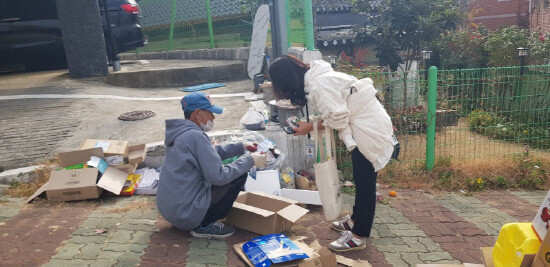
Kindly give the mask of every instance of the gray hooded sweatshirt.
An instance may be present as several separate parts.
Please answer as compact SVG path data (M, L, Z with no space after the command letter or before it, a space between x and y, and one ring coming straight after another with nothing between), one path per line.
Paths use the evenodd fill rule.
M211 204L211 185L222 186L244 174L253 167L254 161L249 154L242 156L231 164L223 165L221 160L244 154L242 143L234 143L223 146L213 146L208 136L192 121L181 119L166 120L166 131L165 135L166 157L160 173L159 187L157 193L157 207L162 216L176 227L185 231L193 229L201 223Z

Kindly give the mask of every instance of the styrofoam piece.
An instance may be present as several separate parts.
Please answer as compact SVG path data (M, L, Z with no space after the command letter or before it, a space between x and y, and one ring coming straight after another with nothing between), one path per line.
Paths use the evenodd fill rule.
M318 191L305 190L295 189L286 189L284 188L280 190L280 196L298 201L298 202L303 204L322 205L321 199Z
M280 186L279 177L279 172L276 170L268 170L264 171L256 171L256 180L249 175L245 184L245 191L250 192L258 191L274 195L279 195Z

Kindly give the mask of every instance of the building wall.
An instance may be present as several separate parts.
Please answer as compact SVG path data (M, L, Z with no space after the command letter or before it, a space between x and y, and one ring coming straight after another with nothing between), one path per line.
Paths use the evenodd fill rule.
M550 3L545 8L544 0L533 1L532 11L530 18L530 24L531 30L539 31L545 34L550 34Z
M529 28L529 0L473 0L468 3L468 14L470 25L474 24L477 25L483 25L492 30L499 29L497 28L515 25L521 28Z

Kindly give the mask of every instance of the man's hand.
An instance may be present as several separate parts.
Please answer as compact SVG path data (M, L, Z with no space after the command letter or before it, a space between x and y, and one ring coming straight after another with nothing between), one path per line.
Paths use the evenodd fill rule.
M298 127L294 128L293 127L294 134L295 136L302 135L306 135L313 130L313 124L310 122L308 122L302 121L298 123Z
M251 154L251 155L254 160L254 166L255 166L259 168L265 168L266 164L267 156L267 154L262 154L258 152L255 152Z
M252 152L256 152L257 150L258 143L247 142L243 142L243 150L246 151Z

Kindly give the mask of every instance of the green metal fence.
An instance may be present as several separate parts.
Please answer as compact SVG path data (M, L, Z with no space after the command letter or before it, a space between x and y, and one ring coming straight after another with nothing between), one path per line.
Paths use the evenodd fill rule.
M235 1L231 0L195 0L191 1L173 0L141 0L139 4L142 11L141 23L143 31L148 37L149 43L144 47L139 49L140 52L147 51L162 51L213 48L246 47L250 44L254 14L258 7L266 1L258 0ZM288 34L289 45L305 46L306 36L304 18L304 3L309 1L311 7L311 0L287 0L286 3ZM268 34L268 42L270 42L270 34Z
M358 78L368 77L374 80L375 87L383 94L385 106L393 121L401 147L399 158L401 163L419 163L433 166L433 159L446 158L453 160L472 160L496 158L508 155L523 153L527 147L531 153L542 154L550 154L550 66L527 66L525 67L514 67L450 70L438 70L434 67L428 78L427 71L363 73L359 74ZM340 168L345 170L351 166L351 159L341 143L338 157ZM430 78L433 82L431 87L434 91L435 113L429 115L428 84ZM428 135L430 126L434 127L435 133L432 137ZM429 151L433 151L431 160Z

